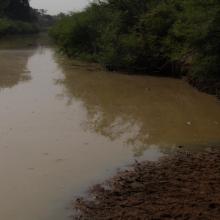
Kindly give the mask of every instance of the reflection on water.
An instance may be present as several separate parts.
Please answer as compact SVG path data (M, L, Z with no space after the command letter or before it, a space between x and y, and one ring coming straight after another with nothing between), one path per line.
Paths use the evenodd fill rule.
M13 219L20 220L67 220L69 212L65 208L70 206L73 196L81 193L91 184L101 181L110 176L117 168L133 162L133 155L130 149L123 146L123 140L119 138L110 140L92 130L86 131L83 125L89 112L78 98L71 97L71 102L67 106L66 104L70 99L64 92L66 88L65 84L57 83L62 81L65 77L62 70L53 58L54 50L49 47L41 46L36 48L21 48L0 50L0 64L6 70L1 72L2 78L1 88L8 88L0 91L0 177L1 181L0 194L0 219L9 220ZM142 159L157 160L162 154L159 148L151 146ZM9 77L13 72L17 79L13 81ZM30 76L24 84L22 79L26 79L25 75Z
M91 184L102 181L118 168L133 162L134 158L140 160L156 160L164 153L171 151L175 145L187 145L192 149L196 149L195 145L205 146L220 142L220 105L215 98L198 92L180 80L108 73L96 66L70 62L54 55L54 49L35 39L30 43L20 40L9 47L10 43L4 42L5 46L0 49L0 176L1 183L0 192L0 219L5 220L69 220L66 208L70 206L73 196L81 193Z
M14 50L18 49L25 50L35 49L39 47L46 46L46 47L52 44L46 33L42 33L42 34L31 35L15 36L8 36L0 39L0 48L1 50L8 49Z
M30 75L29 72L26 67L29 56L34 52L32 51L18 51L12 50L14 51L8 50L0 50L0 89L5 88L9 88L14 86L20 82L22 81L26 81L30 79Z
M142 154L146 148L152 145L157 145L162 147L182 145L189 146L207 146L220 143L220 105L217 99L208 95L199 92L192 88L185 82L177 79L163 78L159 78L147 76L139 76L120 74L114 74L106 72L94 65L87 65L69 61L59 60L64 72L65 78L62 82L66 87L66 93L69 97L69 103L71 103L71 99L76 97L83 102L87 110L87 117L84 122L84 127L95 131L113 140L124 137L125 145L132 146L136 155Z
M14 36L1 39L0 42L0 89L4 88L8 88L12 87L21 82L30 80L30 73L27 68L27 64L29 57L31 57L37 48L40 49L44 45L48 45L49 41L46 35L42 35L30 36L24 36L14 37Z

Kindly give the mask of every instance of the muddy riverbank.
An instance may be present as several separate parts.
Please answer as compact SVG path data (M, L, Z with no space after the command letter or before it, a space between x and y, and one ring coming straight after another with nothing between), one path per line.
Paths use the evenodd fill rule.
M216 79L204 80L195 79L188 77L187 80L188 83L192 86L196 88L200 91L213 95L215 95L219 100L220 98L220 79Z
M78 198L74 204L74 209L78 212L74 219L93 220L118 219L125 220L146 219L144 220L152 219L156 220L177 219L181 220L190 219L220 219L220 151L215 149L210 149L201 153L189 153L182 151L170 156L166 156L157 162L150 162L136 163L128 170L121 172L110 180L102 185L97 185L90 189L89 198Z

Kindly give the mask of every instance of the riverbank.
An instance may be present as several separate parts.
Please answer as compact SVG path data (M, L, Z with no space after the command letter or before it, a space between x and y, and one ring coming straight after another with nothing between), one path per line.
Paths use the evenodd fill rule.
M91 4L81 12L65 15L54 25L50 31L51 36L59 47L61 51L71 57L99 63L106 67L109 70L119 71L140 72L147 74L166 76L184 77L188 78L191 84L203 91L219 96L220 78L219 74L220 66L220 57L219 55L220 43L219 39L220 3L216 0L202 4L193 0L179 1L175 0L171 1L153 1L139 0L132 1L126 0L122 3L115 0L110 1L100 1Z
M220 80L218 79L209 79L203 80L197 79L193 79L189 77L188 76L187 80L189 83L191 85L196 88L200 91L213 95L215 95L219 100L220 98Z
M131 169L119 173L110 180L102 185L95 186L90 190L88 198L78 198L74 204L74 209L78 212L74 219L92 220L119 219L123 220L148 219L160 220L173 219L183 220L184 219L220 219L220 150L208 150L201 153L195 153L179 152L174 155L164 157L158 162L146 162L134 164Z

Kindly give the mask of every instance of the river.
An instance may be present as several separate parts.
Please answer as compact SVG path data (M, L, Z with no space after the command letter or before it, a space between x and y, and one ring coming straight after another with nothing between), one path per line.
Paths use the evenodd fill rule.
M220 103L215 97L199 92L181 80L177 79L118 73L110 73L95 64L88 64L69 60L57 54L53 46L35 39L15 39L0 41L0 180L0 219L9 220L68 220L71 213L71 202L74 197L83 193L91 185L102 181L113 174L117 169L138 160L157 160L161 155L169 153L179 145L193 151L220 144Z

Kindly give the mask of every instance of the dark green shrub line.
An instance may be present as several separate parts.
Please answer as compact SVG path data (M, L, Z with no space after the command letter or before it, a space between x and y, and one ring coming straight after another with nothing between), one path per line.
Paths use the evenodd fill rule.
M30 7L29 0L0 0L0 37L7 35L22 34L32 34L41 31L46 31L54 23L56 16L51 16L47 14L45 10L41 9L34 9Z
M205 91L206 84L210 87L215 81L215 92L220 89L216 84L220 80L220 0L118 0L103 0L90 4L84 11L63 16L50 31L50 34L63 52L69 56L92 61L98 62L112 70L122 69L128 71L142 72L154 74L179 76L186 75L190 81Z
M20 21L15 21L2 18L2 20L0 17L0 37L2 37L6 35L21 34L31 34L36 33L38 32L38 28L36 24Z

